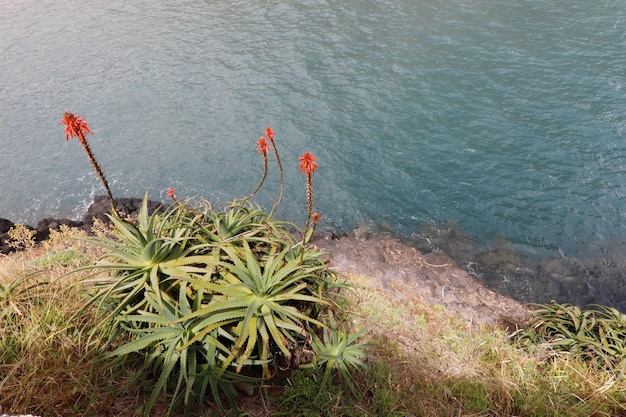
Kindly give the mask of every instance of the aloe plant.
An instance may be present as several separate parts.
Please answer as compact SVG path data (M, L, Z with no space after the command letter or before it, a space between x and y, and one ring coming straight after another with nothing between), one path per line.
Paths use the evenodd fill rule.
M195 401L201 402L208 390L220 408L222 395L233 398L233 381L247 380L252 375L271 379L273 369L283 357L289 364L293 349L309 344L319 354L315 364L326 366L326 380L335 369L353 390L352 375L356 367L363 366L364 348L354 342L363 332L346 335L334 327L330 330L320 318L337 306L336 275L323 259L323 253L308 245L320 216L313 211L312 174L316 169L315 157L306 152L299 165L307 177L308 214L306 227L299 241L292 233L298 229L292 224L273 220L272 216L282 197L282 166L271 129L267 127L265 137L258 144L264 159L264 175L257 189L243 200L235 200L217 210L205 199L178 200L172 188L166 194L175 202L168 208L148 214L146 193L136 222L122 219L115 213L109 217L113 226L112 236L87 239L108 251L96 264L81 269L105 270L110 274L95 275L86 282L94 293L83 309L94 305L106 313L99 326L110 330L109 342L102 348L112 350L107 355L123 359L130 355L145 354L145 364L157 378L146 412L150 413L158 396L171 389L170 413L181 398L187 407ZM267 155L272 144L280 172L280 190L278 199L268 214L248 200L261 188L267 173Z
M94 286L97 290L89 304L96 303L102 308L106 307L110 310L105 320L109 320L122 313L129 314L141 309L151 310L152 306L146 296L147 292L151 290L159 304L166 300L173 301L172 294L183 279L195 272L205 272L207 263L214 259L209 256L197 255L197 248L191 246L192 230L184 217L181 223L177 213L181 208L176 208L162 214L156 213L148 215L146 193L138 217L138 225L132 224L110 215L114 228L115 239L93 238L87 240L108 250L101 260L90 268L113 271L113 275L99 275L86 283Z
M233 201L222 211L211 211L206 214L206 218L202 227L198 231L198 238L203 239L207 243L217 244L222 243L231 243L235 240L245 235L249 237L263 233L270 224L268 215L257 207L250 203Z
M235 201L223 211L215 212L210 205L181 202L164 211L147 215L147 194L135 225L111 215L114 237L92 238L88 240L108 250L103 259L89 268L109 270L114 274L97 276L88 281L96 290L88 305L94 304L107 311L100 326L110 326L110 343L117 347L110 355L122 357L144 352L149 366L158 377L148 408L152 406L158 395L172 385L174 398L181 397L187 405L210 389L216 404L222 392L230 390L228 382L257 374L253 369L261 369L262 378L272 377L270 365L280 356L288 360L294 347L310 340L309 328L321 329L326 326L318 319L323 309L332 307L328 290L335 275L322 259L322 253L299 242L287 231L287 223L271 221L268 214L247 202L244 208Z
M190 282L197 288L202 288L221 296L184 319L195 317L201 317L206 325L206 331L212 330L218 323L222 325L227 323L234 326L233 334L235 341L231 349L231 353L224 363L222 372L236 359L238 373L256 349L257 357L263 367L263 374L267 377L271 376L267 363L272 358L271 347L277 347L287 359L291 356L289 345L296 343L297 336L303 338L308 334L303 323L307 322L323 328L323 324L314 318L303 313L297 307L298 303L324 305L329 304L325 299L304 293L308 280L326 266L322 262L315 266L303 266L297 258L287 258L293 248L288 248L278 251L273 251L260 261L245 237L242 241L242 251L235 247L224 246L220 249L226 254L226 259L218 262L219 280L191 279ZM203 337L201 332L196 338Z
M178 298L174 301L159 300L151 290L147 292L145 298L150 307L151 312L139 310L136 314L117 316L122 325L135 324L126 327L132 337L107 355L111 357L128 355L134 353L147 352L146 366L151 368L159 377L154 387L146 409L146 414L149 414L159 394L167 391L168 381L175 380L173 398L182 397L187 408L198 398L202 399L207 388L210 388L214 400L222 410L221 394L226 394L229 399L233 400L234 388L231 380L241 378L230 373L218 377L218 362L229 354L229 349L218 340L220 331L204 332L201 338L194 338L200 332L197 321L182 318L190 315L199 305L198 301L190 304L188 294L192 290L187 282L181 282ZM177 401L172 401L169 408L171 412Z
M344 382L355 396L361 395L357 390L354 381L354 371L365 366L363 359L366 357L365 344L354 343L365 333L366 329L362 329L352 334L347 334L337 328L336 324L331 316L331 327L323 328L321 338L313 332L312 335L311 346L316 355L313 362L305 367L315 366L324 368L324 372L321 385L323 387L330 383L335 372Z

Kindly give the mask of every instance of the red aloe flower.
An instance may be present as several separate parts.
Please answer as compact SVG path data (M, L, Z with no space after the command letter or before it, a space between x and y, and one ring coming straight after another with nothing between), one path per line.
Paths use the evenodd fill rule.
M78 137L81 142L85 142L85 134L92 134L92 131L89 129L88 124L83 117L77 116L70 112L65 111L63 117L59 122L66 125L65 130L66 140L69 140L70 137Z
M175 196L176 190L172 188L169 188L166 192L167 196L172 199L175 199Z
M274 140L274 130L270 127L266 127L265 132L265 140L270 142L271 146L269 147L273 147L274 153L275 154L279 170L279 193L278 198L275 202L271 211L269 215L271 217L282 199L283 191L283 171L281 159L279 154L278 149ZM264 160L267 165L267 158L265 153L264 155ZM267 167L264 171L267 172Z
M268 153L270 148L270 144L266 141L265 137L260 137L260 138L257 142L257 152L261 153L265 157L266 157Z
M301 170L308 177L312 176L310 175L315 172L317 168L316 157L309 152L305 152L299 159L299 166Z
M316 212L312 214L312 221L315 226L320 220L321 218L321 215L318 213Z

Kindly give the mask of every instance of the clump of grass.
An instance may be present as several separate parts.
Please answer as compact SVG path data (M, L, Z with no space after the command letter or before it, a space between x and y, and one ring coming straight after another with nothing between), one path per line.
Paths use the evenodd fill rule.
M88 258L80 252L69 249L58 251L43 255L33 261L34 265L41 268L48 268L53 266L66 267L75 267L77 268L83 266L88 262Z
M285 410L294 410L290 412L286 411L277 413L277 415L291 415L299 417L311 417L323 415L341 415L341 409L346 408L345 393L340 385L327 386L322 390L323 384L323 376L317 369L303 369L293 373L280 396L280 403L279 408Z

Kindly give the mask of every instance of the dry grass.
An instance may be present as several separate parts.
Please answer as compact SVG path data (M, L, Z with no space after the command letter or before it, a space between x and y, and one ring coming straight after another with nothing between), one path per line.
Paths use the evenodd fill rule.
M372 416L626 416L626 381L623 372L602 372L594 370L579 361L563 356L553 360L539 350L528 352L511 345L506 332L500 329L475 327L437 306L425 305L417 301L402 302L374 289L367 277L355 276L346 277L353 289L346 294L350 303L343 320L355 328L367 327L370 346L370 367L360 382L365 397L355 401L340 389L319 396L314 386L306 386L312 378L289 378L289 401L285 401L287 390L269 389L267 396L242 399L242 409L255 416L283 415ZM67 273L98 258L98 252L74 238L81 236L74 231L66 230L52 235L51 241L26 251L0 257L0 307L4 315L0 315L0 413L29 413L46 416L76 416L80 415L119 416L139 415L150 391L145 382L135 381L136 367L106 364L98 356L97 349L102 339L87 337L97 318L90 312L75 316L85 301L84 289L76 284L89 272ZM315 399L323 398L325 402L301 401L307 394L307 390L315 392Z
M99 415L117 415L124 404L118 400L116 392L133 373L126 370L113 368L100 359L97 352L98 339L89 341L89 330L94 327L95 317L88 313L75 316L85 301L85 295L81 287L74 284L85 277L86 273L68 273L97 257L95 250L76 239L85 236L79 232L67 229L61 232L53 233L50 241L24 252L18 252L0 258L0 284L4 290L0 298L0 303L3 313L0 324L0 413L20 413L29 412L40 415L61 416L82 415L88 410L97 410Z
M348 279L356 286L349 297L353 311L348 313L357 326L370 326L369 335L372 349L370 361L388 364L394 387L400 392L396 409L404 415L449 416L607 416L626 415L626 380L623 372L605 372L594 370L582 362L563 356L551 361L538 349L534 352L528 352L512 345L504 328L475 327L437 306L424 305L418 302L411 304L392 299L374 288L366 277L352 276Z

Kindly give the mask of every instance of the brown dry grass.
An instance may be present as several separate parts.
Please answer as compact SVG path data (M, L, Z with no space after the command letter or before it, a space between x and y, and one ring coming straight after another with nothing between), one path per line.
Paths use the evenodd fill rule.
M395 387L399 391L397 409L408 415L443 416L605 416L626 415L626 380L623 372L604 372L589 368L585 363L563 356L551 361L540 349L530 353L511 344L508 332L500 328L474 326L437 306L397 301L376 288L371 280L362 276L350 276L349 280L354 286L350 299L352 311L348 313L357 326L368 326L371 345L370 361L387 364Z

